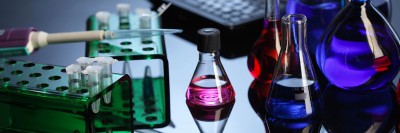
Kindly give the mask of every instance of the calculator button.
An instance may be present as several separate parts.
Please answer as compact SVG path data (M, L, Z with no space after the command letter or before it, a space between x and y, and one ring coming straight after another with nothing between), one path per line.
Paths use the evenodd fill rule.
M233 11L232 10L231 15L237 17L235 16L240 16L241 14L241 12L239 11Z
M248 15L244 14L239 17L244 20L251 18L250 17L250 15Z
M232 17L230 20L230 21L235 23L240 21L240 18L236 17Z
M183 2L185 2L193 6L197 6L200 5L201 2L196 0L186 0Z
M232 11L231 8L225 7L224 7L220 10L223 12L231 12Z
M228 14L224 14L223 13L222 18L227 19L228 19L232 16Z
M217 3L212 6L216 9L222 8L222 4L221 3Z

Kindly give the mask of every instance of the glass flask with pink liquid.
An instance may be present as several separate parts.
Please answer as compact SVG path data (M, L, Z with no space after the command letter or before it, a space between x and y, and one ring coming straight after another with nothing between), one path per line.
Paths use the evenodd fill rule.
M231 110L233 107L235 100L235 93L226 73L221 63L220 58L219 52L220 48L220 32L218 29L210 28L203 28L198 31L200 38L198 46L199 56L199 61L186 93L186 102L189 109L201 133L208 132L222 132L227 121Z

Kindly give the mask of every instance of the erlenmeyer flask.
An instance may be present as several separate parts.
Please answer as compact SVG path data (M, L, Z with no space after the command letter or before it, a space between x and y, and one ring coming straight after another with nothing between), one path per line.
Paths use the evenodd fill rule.
M266 102L267 116L267 121L271 132L279 132L279 130L283 130L293 132L317 132L320 128L320 113L321 109L320 94L317 78L316 78L310 58L308 54L306 43L306 17L301 14L292 14L282 17L282 49L281 49L278 62L275 68L274 75L270 92Z
M280 36L281 30L280 26L279 5L279 0L266 0L266 7L264 23L264 27L262 31L261 35L253 46L248 56L247 64L248 68L252 75L255 79L261 81L259 82L271 83L274 68L277 61L280 49Z
M219 51L220 47L220 33L218 29L210 28L199 29L198 33L201 37L200 41L198 45L199 57L199 61L186 93L186 102L198 127L201 132L222 132L227 121L231 110L234 104L235 93L226 73L220 61Z
M393 29L386 19L371 5L370 0L352 0L335 18L326 31L321 44L318 46L316 59L319 67L329 81L329 82L338 87L346 90L359 91L367 91L376 90L380 88L387 88L386 85L394 79L398 72L400 63L399 40Z

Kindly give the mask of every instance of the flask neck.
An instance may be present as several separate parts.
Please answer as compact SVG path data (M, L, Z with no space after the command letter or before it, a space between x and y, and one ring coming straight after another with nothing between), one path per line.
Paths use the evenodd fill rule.
M265 5L266 10L265 13L265 20L276 20L280 19L279 14L279 0L266 0Z
M307 48L306 47L306 22L307 20L305 16L300 14L293 14L291 15L287 15L282 18L282 36L283 34L282 41L282 45L284 45L288 48L290 47L295 48L296 51L301 52L299 51L306 52Z
M220 57L219 52L199 52L199 60L200 62L215 61L219 61L220 59Z

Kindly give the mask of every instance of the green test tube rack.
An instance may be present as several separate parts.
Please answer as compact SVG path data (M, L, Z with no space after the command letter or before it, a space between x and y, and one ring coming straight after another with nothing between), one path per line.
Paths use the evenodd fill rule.
M88 133L114 131L133 132L133 124L131 120L133 119L132 102L122 106L114 102L107 104L101 100L100 111L94 114L91 108L91 104L104 96L107 92L113 92L111 101L116 101L120 100L121 92L125 92L126 100L133 97L130 87L132 82L128 75L112 74L113 82L112 84L93 96L89 96L88 90L83 88L75 91L70 91L68 85L68 77L64 67L4 59L0 59L0 132L22 132L59 133L63 132L68 133Z
M133 99L132 99L134 115L134 123L135 129L142 129L164 127L170 124L169 82L168 63L165 44L164 41L164 36L151 36L151 42L143 42L141 38L133 38L98 41L91 41L86 43L86 56L90 57L107 56L119 60L120 64L124 63L124 65L116 66L120 68L125 67L128 62L128 72L120 72L125 74L129 73L132 80L132 91L134 95ZM134 14L129 14L129 25L121 25L119 21L119 16L116 14L111 14L109 18L108 30L119 30L122 26L125 29L139 29L140 21L138 16ZM99 23L95 15L92 15L87 22L87 30L99 30ZM152 11L151 24L151 29L160 29L160 22L156 13ZM145 75L148 66L150 66L152 74L150 82ZM117 68L114 64L112 68Z

